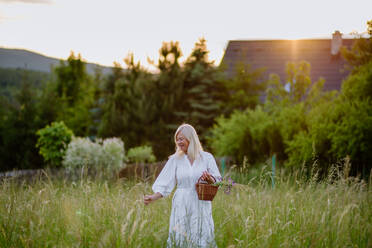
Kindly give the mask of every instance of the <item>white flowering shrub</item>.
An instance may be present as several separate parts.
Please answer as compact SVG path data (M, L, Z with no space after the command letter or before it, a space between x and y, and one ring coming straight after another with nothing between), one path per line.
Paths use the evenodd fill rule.
M124 155L124 145L120 138L111 138L103 140L100 139L93 143L89 138L82 138L78 137L72 139L68 146L62 163L64 167L71 169L84 167L90 169L88 168L99 169L117 169L123 167Z
M123 167L123 162L125 157L124 150L124 145L123 140L122 142L120 138L110 138L104 140L102 146L102 152L101 157L102 161L101 161L105 168L114 168L114 169Z

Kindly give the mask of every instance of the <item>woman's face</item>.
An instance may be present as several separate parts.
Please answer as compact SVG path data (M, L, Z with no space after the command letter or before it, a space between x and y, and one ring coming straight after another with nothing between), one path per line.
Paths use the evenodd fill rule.
M180 149L186 154L187 154L187 150L189 145L189 142L184 135L180 132L179 132L176 137L176 143L179 149Z

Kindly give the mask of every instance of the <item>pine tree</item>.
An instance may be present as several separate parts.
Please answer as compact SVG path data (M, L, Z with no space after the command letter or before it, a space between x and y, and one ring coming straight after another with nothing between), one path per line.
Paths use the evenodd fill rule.
M206 44L206 40L202 38L196 44L191 54L186 61L184 69L184 84L183 82L184 91L180 107L179 114L180 116L184 116L183 121L192 124L200 134L206 134L207 129L212 126L214 122L214 118L220 114L222 110L221 92L225 90L222 83L224 78L221 71L213 65L213 61L209 61L208 56L209 51L207 49Z
M67 60L67 64L61 61L59 66L55 68L54 72L56 77L55 82L53 82L57 99L57 121L64 121L68 127L72 129L75 134L79 136L85 136L89 134L89 130L93 124L92 117L90 110L94 102L94 87L91 79L86 70L86 66L80 55L76 57L73 52L72 52Z

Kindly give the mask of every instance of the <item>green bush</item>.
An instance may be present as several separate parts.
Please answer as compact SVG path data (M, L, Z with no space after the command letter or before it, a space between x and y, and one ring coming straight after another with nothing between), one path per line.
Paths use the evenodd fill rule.
M153 151L151 146L140 146L129 149L128 152L127 157L129 162L136 163L144 163L149 162L147 163L155 162L156 160L155 155L154 157Z
M249 163L255 163L263 160L277 150L282 149L281 138L277 138L280 134L277 124L272 117L259 106L254 110L246 110L245 112L235 111L230 118L226 118L222 117L217 119L217 123L212 130L212 135L209 141L212 148L215 152L217 156L223 156L227 155L235 157L240 163L245 156Z
M42 129L38 130L36 133L39 137L37 141L36 147L39 148L39 152L43 157L45 161L49 166L54 167L60 167L62 162L63 157L65 153L65 151L73 136L73 132L62 122L54 122L50 125L48 125Z
M124 145L120 138L111 138L103 140L98 140L94 142L87 138L73 138L68 146L63 162L63 166L70 169L76 168L80 168L84 167L90 169L94 169L99 170L103 169L108 170L122 168L125 154L124 153Z
M289 158L287 165L293 166L300 165L304 163L310 165L316 161L322 171L326 174L329 169L329 165L336 163L348 156L350 157L352 164L351 174L361 173L364 175L368 174L371 168L372 154L368 151L372 151L372 90L372 76L371 63L360 67L344 81L340 95L333 95L329 94L330 98L326 98L316 104L312 103L310 110L305 114L306 129L296 134L287 144L287 151Z
M264 162L271 154L276 153L280 161L287 166L293 168L305 167L310 170L316 163L320 176L326 176L332 165L338 164L342 167L342 159L349 157L352 165L350 173L354 175L360 174L366 175L371 171L372 129L372 63L368 64L359 67L344 81L341 92L322 92L324 81L320 80L305 90L301 89L298 95L302 97L292 97L292 93L284 90L278 78L274 78L269 89L267 101L264 106L242 112L236 111L228 118L221 117L217 119L217 123L212 130L212 135L210 139L210 144L217 156L233 155L240 163L245 156L250 164ZM298 79L293 81L298 84Z

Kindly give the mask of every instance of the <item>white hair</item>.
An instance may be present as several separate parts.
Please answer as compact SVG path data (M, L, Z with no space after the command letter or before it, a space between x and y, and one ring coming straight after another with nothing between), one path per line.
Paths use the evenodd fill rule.
M176 138L177 140L177 134L182 133L188 141L189 143L187 154L190 158L194 160L200 155L203 150L202 146L200 142L197 134L195 130L191 125L187 124L181 124L183 125L179 126L174 136L174 138L176 145L176 154L183 154L183 152L177 145Z

